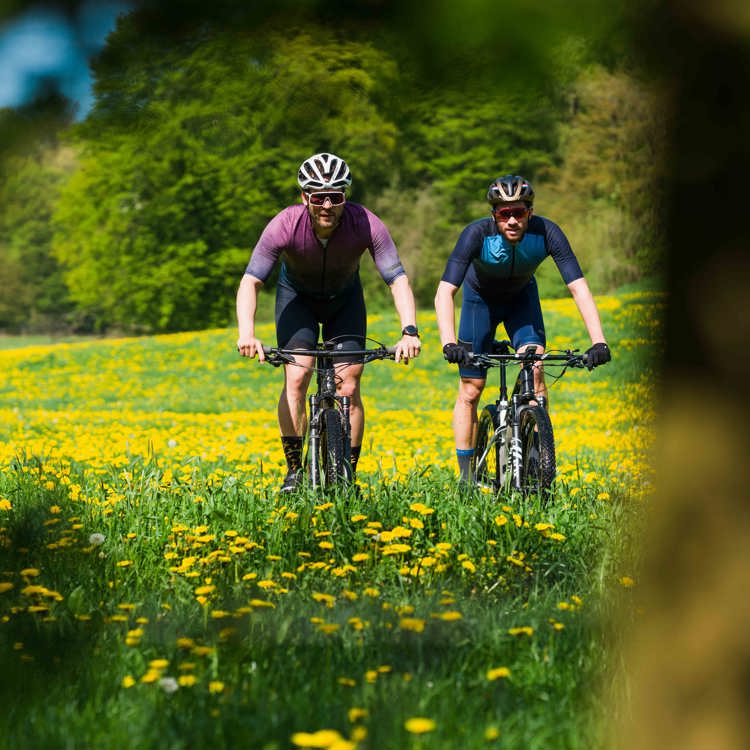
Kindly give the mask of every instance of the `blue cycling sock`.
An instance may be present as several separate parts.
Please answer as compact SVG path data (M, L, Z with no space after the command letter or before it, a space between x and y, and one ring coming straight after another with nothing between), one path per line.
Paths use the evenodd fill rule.
M456 453L459 467L459 478L462 480L469 481L471 473L471 463L475 452L473 448L471 449L456 449Z

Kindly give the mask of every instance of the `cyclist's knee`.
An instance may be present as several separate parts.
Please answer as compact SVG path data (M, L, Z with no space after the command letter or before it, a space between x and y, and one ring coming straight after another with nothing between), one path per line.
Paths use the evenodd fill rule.
M481 397L485 384L485 379L467 378L462 377L459 386L459 394L458 398L463 402L470 405L476 405Z
M311 375L308 371L302 370L292 370L287 372L285 382L285 387L288 393L293 394L306 394L311 379Z

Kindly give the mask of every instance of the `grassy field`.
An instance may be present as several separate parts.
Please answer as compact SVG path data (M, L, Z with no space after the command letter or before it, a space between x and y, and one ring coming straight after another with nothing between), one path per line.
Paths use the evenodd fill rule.
M0 354L0 685L0 748L304 748L402 750L406 748L590 748L603 746L613 710L626 710L627 684L618 645L637 611L631 600L638 578L638 536L649 494L654 374L663 299L656 291L635 292L598 300L615 359L595 372L569 372L549 390L559 458L554 502L463 495L456 490L450 418L456 383L456 371L441 359L434 323L424 315L424 355L406 367L383 361L370 365L364 379L367 430L359 476L361 496L278 498L283 462L274 414L282 372L236 357L234 330L222 330L144 338L7 347ZM544 306L551 347L585 347L584 330L571 301L559 300ZM370 335L392 344L397 321L389 314L371 317Z

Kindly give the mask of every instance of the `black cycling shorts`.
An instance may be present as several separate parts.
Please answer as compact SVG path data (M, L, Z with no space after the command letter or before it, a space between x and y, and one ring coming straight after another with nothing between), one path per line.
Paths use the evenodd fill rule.
M322 298L303 293L280 281L277 286L275 312L277 336L278 348L314 348L319 341L324 342L333 340L345 350L359 350L365 348L366 326L366 311L362 287L358 278L351 286L338 294L328 298ZM360 357L348 361L361 361Z

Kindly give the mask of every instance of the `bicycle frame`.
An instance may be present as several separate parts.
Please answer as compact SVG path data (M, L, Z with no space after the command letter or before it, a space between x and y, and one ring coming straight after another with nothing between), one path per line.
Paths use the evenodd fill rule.
M341 415L341 424L343 428L342 445L344 481L351 481L351 426L350 417L351 399L347 396L341 396L337 392L336 360L343 358L361 358L362 365L377 359L394 358L395 347L354 350L337 350L335 342L329 341L312 350L294 349L264 348L268 361L275 366L291 364L297 364L295 357L312 357L317 360L315 367L317 386L317 391L309 396L308 441L306 461L310 469L310 478L313 489L319 489L322 485L323 468L320 464L321 442L326 411L334 410Z
M536 347L529 347L522 353L509 353L509 342L496 342L497 354L471 354L471 362L486 368L498 367L500 372L498 397L494 403L494 431L479 455L475 457L474 480L487 473L488 460L493 453L497 458L497 465L493 484L496 491L508 486L507 474L510 470L510 488L523 492L524 484L523 470L524 452L522 437L522 423L524 411L537 405L545 407L544 398L536 395L534 388L534 364L547 361L555 362L574 367L585 367L585 357L568 350L563 354L536 354ZM521 365L512 393L508 397L507 368L512 362Z

